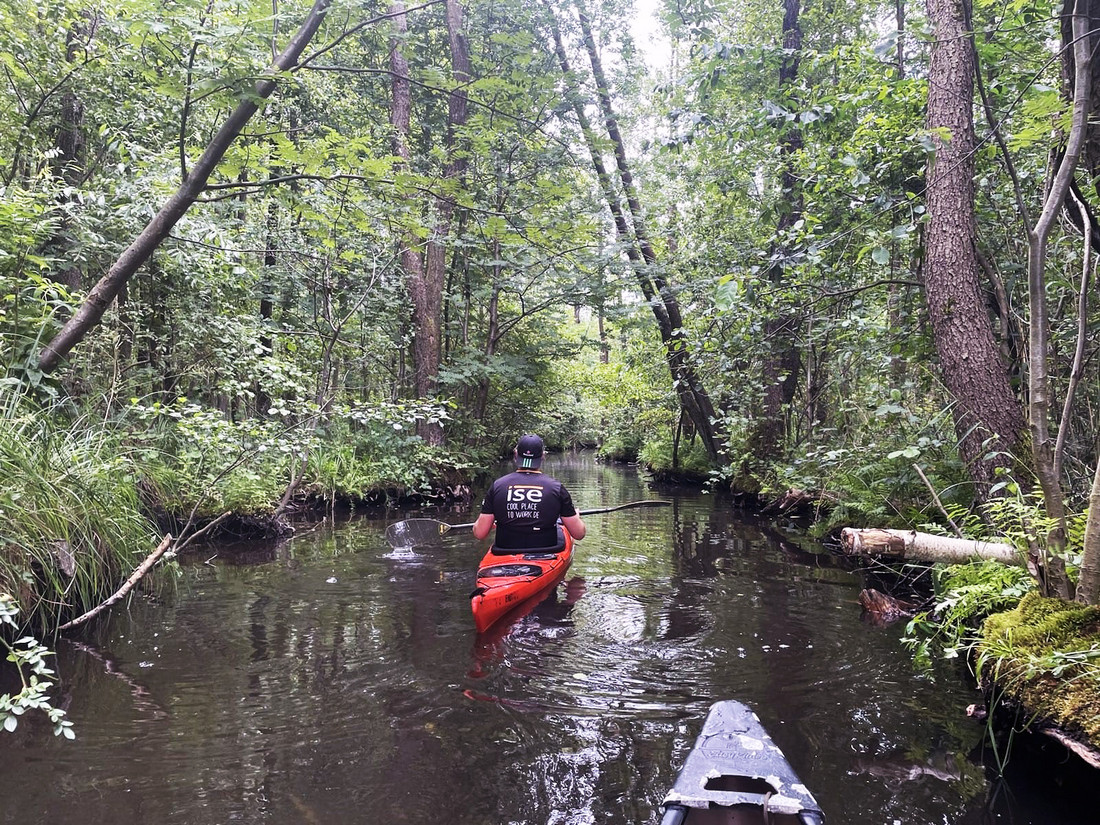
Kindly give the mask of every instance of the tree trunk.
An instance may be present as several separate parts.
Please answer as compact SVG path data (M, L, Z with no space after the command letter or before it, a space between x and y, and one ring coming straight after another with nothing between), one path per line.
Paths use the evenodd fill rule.
M1047 308L1045 271L1049 236L1062 209L1085 144L1087 123L1091 105L1091 21L1088 14L1089 0L1077 0L1070 29L1072 38L1065 46L1072 49L1074 57L1071 124L1064 151L1050 184L1041 214L1028 234L1029 352L1029 420L1034 468L1043 493L1046 513L1055 525L1047 534L1045 549L1046 585L1063 598L1072 597L1071 586L1065 572L1063 555L1066 544L1066 514L1061 481L1057 471L1059 460L1050 437L1051 390L1049 373L1050 327Z
M793 313L780 309L764 321L764 350L761 371L762 398L746 442L747 466L743 466L738 485L747 490L757 485L752 479L752 469L782 455L790 424L790 406L795 396L802 359L798 345L799 321ZM794 167L803 146L801 130L796 124L781 121L780 154L782 164L776 238L769 255L776 262L769 268L768 277L774 292L779 293L786 278L783 261L794 251L789 235L803 213L803 196L801 183ZM780 99L790 96L798 77L802 45L800 22L800 0L784 0L784 16L782 26L782 57L778 81Z
M273 198L267 207L265 223L265 247L263 259L263 275L260 281L259 313L262 332L258 342L261 358L271 359L274 349L274 343L271 331L273 318L275 285L274 273L278 263L277 244L279 225L277 203ZM266 415L271 405L272 400L267 391L267 387L257 381L255 388L256 407L258 412Z
M418 239L413 232L408 232L399 256L405 276L411 304L414 334L413 345L413 391L419 397L429 397L435 390L434 379L438 365L439 327L437 318L431 310L435 305ZM399 0L391 5L392 20L396 36L393 42L390 60L392 84L391 127L394 152L407 169L411 161L409 134L411 115L411 89L408 63L402 51L402 43L408 31L404 3Z
M128 279L145 263L200 194L227 150L259 107L276 89L279 74L293 70L300 56L322 23L332 0L315 0L313 7L298 31L253 87L251 94L244 97L221 127L179 188L160 209L134 241L121 254L106 274L93 288L80 308L39 354L39 366L43 372L50 373L99 321Z
M710 460L716 464L720 462L723 437L716 423L717 416L710 398L690 361L678 300L660 270L656 254L650 243L642 210L626 154L625 145L612 107L609 88L596 47L590 23L580 3L578 2L579 18L596 85L598 99L613 150L631 220L629 225L621 202L600 155L595 135L579 101L574 101L574 108L593 159L594 167L615 222L617 235L624 246L643 293L653 310L665 348L671 376L682 406L690 418ZM553 23L555 46L563 72L568 75L570 68L557 26Z
M1061 18L1063 79L1067 88L1073 88L1076 69L1073 28L1073 12L1075 3L1064 4ZM1100 196L1100 126L1091 122L1087 127L1081 161L1093 186L1093 190ZM1100 45L1100 32L1100 0L1087 0L1083 3L1076 4L1079 11L1088 16L1090 36L1089 53L1093 54ZM1091 112L1100 111L1100 61L1090 61L1089 108ZM1076 216L1070 208L1068 217L1076 223Z
M927 122L935 145L935 156L929 160L927 176L926 292L943 379L955 402L953 411L960 452L979 497L987 497L1000 469L1009 470L1020 447L1024 424L1021 409L1009 382L1008 370L1000 355L980 287L980 274L976 253L976 229L973 185L975 140L972 116L974 58L959 0L927 0L928 15L934 31L930 70Z
M1027 559L1014 547L1007 544L960 539L903 530L883 529L865 529L843 528L841 535L843 550L850 555L862 555L885 556L896 559L935 563L958 564L978 560L994 560L1008 565L1023 566Z
M887 324L891 334L891 341L900 341L912 334L911 328L906 322L905 314L902 309L903 294L900 285L892 283L888 289L887 312ZM905 47L906 19L905 0L895 0L895 17L897 29L897 51L895 69L896 78L899 82L904 80L906 76ZM890 356L890 373L892 387L900 387L904 383L907 369L907 361L898 353ZM897 272L899 253L896 245L892 243L890 261L892 280L899 277Z
M70 88L63 92L57 138L58 153L51 164L55 174L71 187L80 186L85 176L85 160L87 137L85 131L84 117L85 105L74 89ZM66 38L66 62L73 64L94 39L100 20L97 12L85 11L69 29ZM70 249L65 239L71 232L71 220L64 211L54 238L50 240L51 253L62 261L69 257ZM75 293L82 285L82 270L77 264L69 264L53 279ZM70 202L75 200L75 195L69 195L64 198Z
M441 358L443 295L447 262L447 244L455 208L455 198L446 194L434 196L430 212L435 217L424 255L419 251L415 237L410 234L400 256L410 294L414 331L413 350L414 390L418 397L429 398L435 395ZM451 54L454 87L448 98L447 132L445 138L447 158L442 175L443 182L461 179L466 167L465 157L457 148L461 129L466 123L468 111L468 96L465 89L471 78L471 67L466 39L463 30L463 7L455 0L446 0L445 19ZM404 3L399 1L391 5L396 34L390 59L393 81L393 96L391 112L395 152L407 165L411 159L408 137L411 108L409 68L400 43L408 29ZM437 424L421 424L417 431L429 444L442 444L442 428Z

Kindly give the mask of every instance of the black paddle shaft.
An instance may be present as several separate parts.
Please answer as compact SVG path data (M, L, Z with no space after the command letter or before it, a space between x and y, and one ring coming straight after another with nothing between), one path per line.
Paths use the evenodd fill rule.
M415 518L390 524L386 530L386 541L393 547L410 547L427 544L453 530L472 528L475 523L450 524L435 519L425 518ZM665 500L640 500L621 505L577 511L579 516L591 515L638 507L670 505L672 502Z

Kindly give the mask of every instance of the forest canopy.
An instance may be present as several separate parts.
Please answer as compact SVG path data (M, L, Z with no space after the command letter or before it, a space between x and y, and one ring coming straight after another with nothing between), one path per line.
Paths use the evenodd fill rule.
M829 525L852 519L921 525L956 507L1003 514L1009 497L1033 516L985 523L1015 533L1054 592L1097 600L1100 532L1071 530L1097 484L1095 222L1100 145L1094 121L1098 4L842 2L727 0L661 4L654 24L669 45L669 61L654 67L623 23L629 6L592 0L265 3L125 0L110 6L13 0L0 8L0 345L4 415L0 449L10 473L40 479L0 493L0 511L17 512L19 496L41 496L67 465L83 467L85 485L126 478L136 500L176 514L282 511L295 496L356 500L400 492L436 493L503 454L521 431L539 430L553 447L595 446L603 456L762 498L798 488L829 504ZM25 527L48 545L50 526Z

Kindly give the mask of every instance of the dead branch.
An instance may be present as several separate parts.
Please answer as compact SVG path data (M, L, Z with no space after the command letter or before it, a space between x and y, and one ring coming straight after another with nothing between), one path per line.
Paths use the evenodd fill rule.
M138 582L167 550L172 546L173 538L170 534L166 534L159 546L153 551L131 575L118 591L98 606L61 626L58 630L63 631L84 623L97 615L126 596Z

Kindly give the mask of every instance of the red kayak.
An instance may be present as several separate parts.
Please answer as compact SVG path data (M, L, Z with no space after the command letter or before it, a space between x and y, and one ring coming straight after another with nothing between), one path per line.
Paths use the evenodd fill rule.
M567 530L561 529L562 541L558 547L517 551L496 551L491 547L481 561L477 574L476 588L471 595L471 605L477 631L481 634L504 616L520 606L544 596L563 579L572 559L573 539Z

